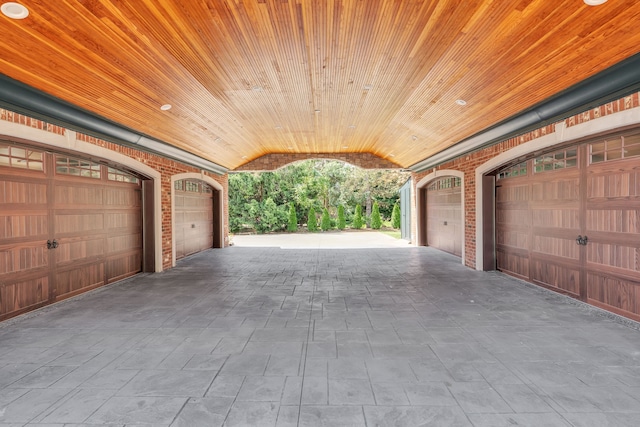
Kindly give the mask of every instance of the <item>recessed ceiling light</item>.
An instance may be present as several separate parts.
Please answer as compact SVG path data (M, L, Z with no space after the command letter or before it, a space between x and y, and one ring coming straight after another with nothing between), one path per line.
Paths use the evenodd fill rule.
M12 2L7 2L1 5L0 9L3 14L9 18L13 19L17 19L17 20L26 18L29 14L29 10L24 6L18 3Z
M417 136L416 135L412 135L411 139L412 137L412 140L416 141L414 140L417 140Z
M282 129L282 126L278 125L279 126L275 126L275 129Z
M246 156L242 156L242 159L246 159L248 157Z
M288 149L291 150L295 147L289 146Z
M348 128L353 129L355 128L355 125L349 125Z
M462 99L459 99L455 101L457 105L463 106L467 105L467 102L466 101Z
M160 107L160 109L163 111L167 111L171 109L172 107L172 105L170 104L165 104Z
M315 109L314 111L315 113L319 113L322 111L319 109Z
M584 0L584 3L590 6L596 6L601 5L607 2L607 0Z
M220 137L216 137L214 140L214 142L218 142L222 139Z
M369 90L373 89L373 85L371 84L367 84L363 86L364 90Z
M252 90L258 92L262 91L264 89L260 86L257 85L252 87Z
M349 147L345 145L346 146L342 146L343 149L347 149Z
M389 154L389 157L395 157L395 155L393 154Z

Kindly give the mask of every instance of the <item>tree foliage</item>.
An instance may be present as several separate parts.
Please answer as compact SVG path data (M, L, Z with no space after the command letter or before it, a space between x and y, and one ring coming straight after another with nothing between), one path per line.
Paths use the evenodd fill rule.
M296 232L298 228L297 217L295 207L293 202L290 203L289 217L287 229L290 232Z
M356 206L362 205L369 216L374 201L378 201L381 217L389 220L394 205L399 197L398 190L408 178L408 172L381 170L365 170L343 162L324 160L311 160L292 164L274 172L255 173L232 173L229 177L229 223L231 232L249 231L266 232L287 230L293 202L297 221L301 224L308 223L308 214L311 208L316 212L322 212L325 207L331 216L336 217L338 207L343 204L344 208L345 223L351 221Z
M340 230L344 230L346 227L346 225L345 210L343 205L339 205L338 209L338 213L337 228Z
M401 228L401 214L400 207L398 203L396 203L393 208L391 219L392 226L395 230Z
M326 231L332 228L331 223L331 218L328 209L325 207L323 210L321 221L321 227L322 231Z
M353 221L352 226L354 229L358 229L362 228L364 224L364 220L362 216L362 206L358 204L356 207Z
M371 218L371 228L377 230L381 228L382 224L382 220L380 215L379 206L377 201L374 201L372 209Z
M309 211L307 222L307 225L308 231L314 232L317 231L317 221L316 217L315 210L312 206Z

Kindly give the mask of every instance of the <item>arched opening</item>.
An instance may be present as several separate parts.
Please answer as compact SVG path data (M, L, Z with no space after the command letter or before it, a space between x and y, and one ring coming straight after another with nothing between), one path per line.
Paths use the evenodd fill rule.
M465 246L464 241L464 173L456 170L440 170L428 175L418 182L416 186L417 226L417 246L432 246L461 257L461 262L464 263Z
M500 271L635 320L640 319L639 297L640 271L637 264L637 243L640 230L635 226L639 194L636 189L638 176L637 166L640 155L640 128L606 128L612 123L620 123L620 117L604 118L598 122L566 128L564 123L557 124L555 132L519 146L500 155L479 167L476 172L478 224L481 239L476 239L478 251L477 269L491 269L490 261ZM488 244L494 238L494 250L489 250ZM482 185L493 178L493 185ZM493 208L489 206L494 197Z
M7 318L58 301L62 300L142 272L152 272L162 268L161 263L157 262L155 215L155 179L149 179L157 174L145 165L114 152L76 139L76 132L61 136L4 123L0 130L0 187L14 189L1 196L3 231L0 236L2 257L17 260L0 268L0 273L4 298L0 298L0 318Z
M176 260L209 248L224 248L224 216L223 187L217 182L204 174L190 173L172 175L172 195L171 199L172 209L172 265L175 265Z

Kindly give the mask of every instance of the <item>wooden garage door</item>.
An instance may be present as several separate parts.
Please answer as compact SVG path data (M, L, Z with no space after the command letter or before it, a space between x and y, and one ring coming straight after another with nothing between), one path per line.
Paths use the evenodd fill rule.
M214 190L204 182L196 180L181 180L175 182L175 219L176 259L180 259L192 254L214 247L214 229L213 200Z
M496 195L496 253L498 269L637 320L640 320L640 134L632 133L551 152L502 170L497 174Z
M133 175L89 161L64 155L56 155L0 141L0 319L4 319L132 275L141 271L142 258L141 199L140 180Z
M461 179L456 177L443 177L436 180L429 184L426 191L427 239L427 245L431 246L458 256L462 255L462 243L461 202L462 198L461 189Z

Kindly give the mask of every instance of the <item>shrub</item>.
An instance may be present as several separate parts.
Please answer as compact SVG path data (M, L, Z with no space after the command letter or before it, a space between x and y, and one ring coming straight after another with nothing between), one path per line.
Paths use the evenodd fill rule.
M309 212L307 224L307 227L309 231L313 232L317 231L317 222L316 218L315 209L311 207Z
M289 232L296 232L298 228L296 211L293 201L290 205L288 222L288 226L287 228Z
M259 203L254 200L250 206L250 211L252 211L256 221L255 227L258 233L267 233L279 229L283 229L284 221L282 221L282 212L271 198L269 198L263 203Z
M324 208L321 221L321 227L322 231L326 231L330 229L331 227L331 219L328 211L327 208Z
M374 201L373 208L372 206L371 221L371 228L376 230L381 228L382 222L377 201Z
M344 230L346 226L345 213L343 204L338 207L338 217L337 228L340 230Z
M355 229L359 229L363 227L364 223L363 217L362 214L362 209L361 205L357 205L356 207L353 221L352 226Z
M392 228L397 229L401 228L401 214L400 207L398 203L396 203L393 208L392 215L391 224Z

